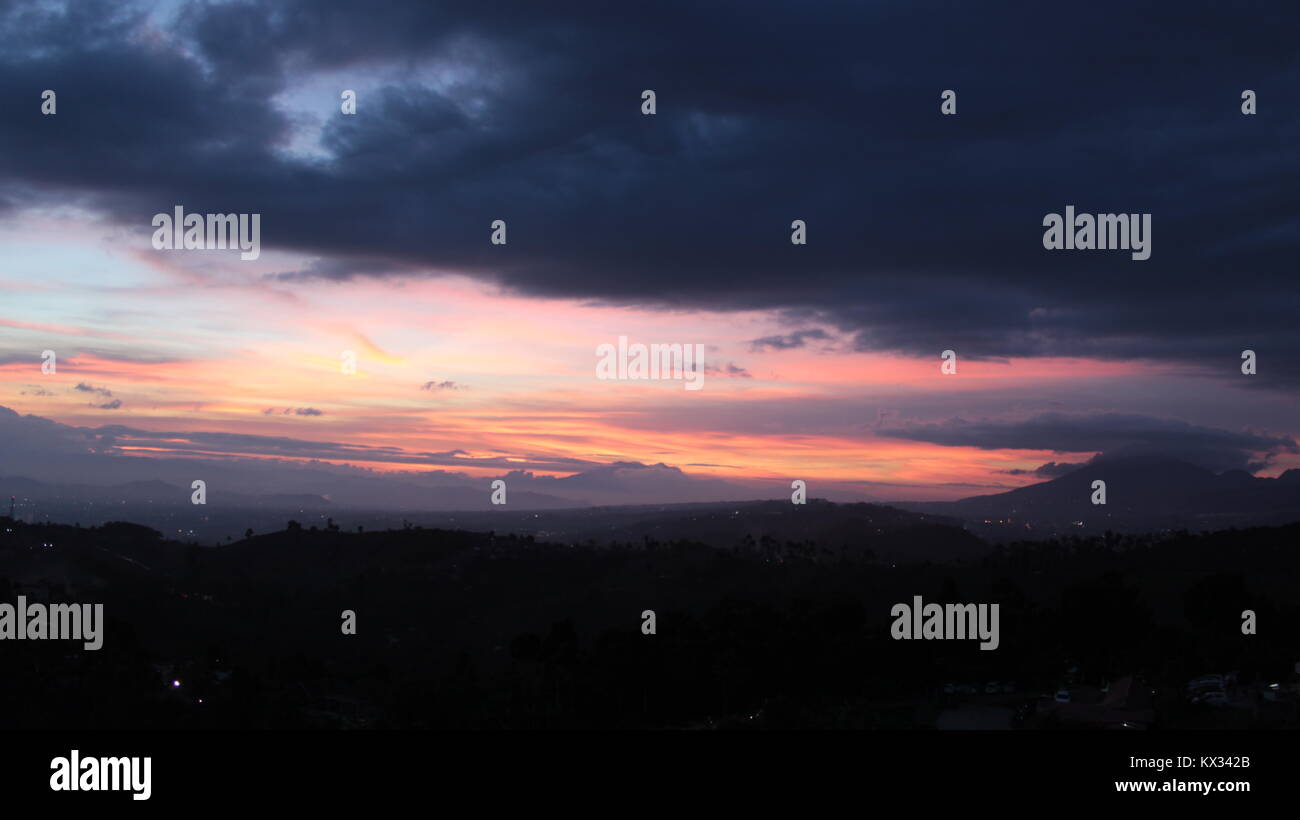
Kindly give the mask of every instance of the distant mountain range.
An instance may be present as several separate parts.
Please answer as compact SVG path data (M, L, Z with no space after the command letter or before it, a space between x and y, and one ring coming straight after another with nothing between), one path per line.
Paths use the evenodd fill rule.
M172 521L236 515L252 512L275 512L278 525L284 525L283 513L334 515L357 508L342 505L324 495L311 493L268 493L231 491L224 483L207 484L205 505L192 504L193 489L158 480L141 480L108 485L46 483L23 477L0 477L0 514L8 514L11 496L15 501L15 517L24 520L99 523L103 521L121 519L161 526L149 512L154 509ZM491 510L489 489L453 486L428 489L401 485L395 482L386 504L375 504L377 510ZM513 508L530 510L574 507L573 501L518 489L507 496Z
M42 507L67 503L108 507L119 506L154 505L159 507L190 506L193 490L157 480L140 480L105 486L78 484L52 484L21 477L0 477L0 499L4 508L0 513L7 513L10 498L40 503ZM251 494L222 492L221 503L252 509L328 508L330 503L320 496L311 494Z
M81 429L0 406L0 469L16 478L0 478L0 494L87 503L134 501L171 506L189 503L192 480L206 481L209 511L218 506L264 509L274 507L311 509L327 505L334 510L455 511L489 509L493 479L505 479L510 509L550 509L610 505L683 503L789 497L789 481L731 480L692 475L673 465L622 461L574 464L574 474L557 476L510 463L491 467L501 472L469 474L455 464L431 463L421 470L394 463L391 471L373 470L319 459L283 458L280 447L291 455L337 444L252 436L235 440L222 434L176 433L177 438L195 437L194 456L137 456L120 444L152 434L118 425ZM269 456L264 458L236 458L203 454L205 447L220 448L235 444ZM860 492L827 487L818 491L837 500L866 500Z
M304 469L307 486L324 485L333 492L268 492L244 485L233 491L231 477L216 470L192 471L209 477L206 487L207 505L241 509L376 510L416 512L494 510L490 479L469 482L462 477L448 477L445 484L429 486L407 476L327 476L323 479ZM617 463L558 478L515 473L506 474L506 510L539 510L570 509L599 505L626 505L629 499L647 498L646 504L657 504L659 496L744 500L752 498L756 490L718 480L690 477L677 468L661 464ZM192 488L157 479L137 480L103 485L41 481L20 476L0 476L0 495L6 503L10 495L45 505L56 502L96 505L147 504L168 507L190 507Z
M304 528L336 525L349 530L399 529L409 525L481 532L513 533L560 544L594 544L690 541L724 549L771 550L790 542L817 543L820 549L860 556L868 552L882 559L947 560L973 556L984 551L984 543L964 530L959 521L928 513L915 513L888 506L862 503L838 504L813 498L804 506L787 501L755 501L580 507L565 499L528 492L510 492L507 506L491 506L488 493L461 487L444 488L423 511L382 509L360 510L342 507L319 495L209 493L207 505L191 505L191 490L161 481L135 481L112 486L50 485L29 479L0 477L0 495L20 498L15 517L21 521L99 524L111 521L127 521L153 527L174 537L191 538L210 544L240 538L248 528L260 533L284 528L289 520L297 520Z
M239 537L249 528L257 532L281 528L292 518L309 527L334 523L344 528L387 529L412 524L479 531L512 532L564 543L692 540L726 548L743 543L813 541L852 549L871 549L883 557L908 555L910 543L929 558L950 560L977 552L972 534L991 541L1119 532L1199 531L1300 522L1300 470L1290 470L1277 478L1260 478L1243 471L1215 472L1176 458L1147 455L1101 456L1056 479L1006 492L946 502L900 502L887 506L878 504L747 500L627 505L600 501L638 495L699 486L703 494L738 492L734 485L690 477L667 465L615 464L563 478L508 475L508 504L492 506L488 484L423 487L384 477L344 477L357 492L339 498L320 493L277 493L242 487L240 493L219 479L207 485L207 505L192 505L190 487L159 480L136 480L108 486L50 483L19 477L0 477L0 514L8 513L8 496L16 496L16 519L94 524L121 519L146 524L173 535L212 543ZM1093 505L1093 481L1106 482L1106 504Z
M986 545L963 528L959 520L929 513L915 513L884 505L863 503L842 504L812 498L802 506L787 501L761 501L609 507L533 512L502 511L412 517L424 526L513 533L565 544L593 544L690 541L724 549L776 550L788 543L816 544L820 555L861 557L868 552L881 560L953 560L972 557L986 551Z
M1064 534L1098 534L1108 530L1119 532L1142 532L1174 529L1211 530L1248 526L1285 524L1300 520L1300 470L1290 469L1277 478L1260 478L1243 471L1215 472L1179 459L1148 455L1099 457L1075 470L1049 481L997 494L977 496L950 502L917 502L896 504L904 509L960 518L977 534L1002 540L1012 537L1047 537ZM1093 481L1105 481L1106 504L1093 505Z

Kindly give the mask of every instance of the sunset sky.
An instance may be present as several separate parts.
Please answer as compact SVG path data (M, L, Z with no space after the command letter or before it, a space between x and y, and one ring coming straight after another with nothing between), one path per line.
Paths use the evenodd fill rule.
M379 470L444 470L479 479L519 470L559 477L618 462L659 463L776 495L803 478L811 495L882 500L956 498L1041 481L1100 452L1143 447L1268 476L1299 465L1300 303L1295 286L1300 75L1292 43L1298 20L1234 19L1215 26L1152 14L1161 38L1112 31L1089 14L1042 37L1022 38L1018 14L996 20L965 6L883 13L852 3L805 21L801 7L701 11L690 4L544 4L510 15L468 2L397 8L354 3L48 4L48 13L0 12L0 407L100 436L98 483L111 483L114 458L315 460ZM1044 251L1041 218L1072 204L1085 212L1152 213L1153 257L1135 262L1124 251ZM155 251L150 218L179 205L198 213L261 213L261 258L241 262L238 251ZM688 392L681 381L599 381L595 348L623 336L634 342L706 345L704 389ZM3 459L0 475L39 471L39 459ZM940 91L958 90L958 115L939 114ZM1233 50L1234 29L1249 29L1252 58ZM808 222L808 245L790 245L791 220ZM1259 115L1239 111L1244 88L1258 91ZM489 243L493 219L508 221L508 244ZM339 112L341 90L357 91L357 115ZM1240 373L1242 350L1258 352L1258 375ZM641 90L656 90L658 113L641 115ZM57 91L57 114L41 115L41 90ZM939 372L944 349L957 351L958 373ZM57 352L57 374L41 374L41 352ZM357 354L355 375L339 365L346 350ZM1132 70L1097 74L1102 59Z

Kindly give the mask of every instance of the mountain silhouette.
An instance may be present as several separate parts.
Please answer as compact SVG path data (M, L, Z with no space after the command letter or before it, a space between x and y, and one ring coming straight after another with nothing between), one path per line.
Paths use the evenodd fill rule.
M1130 532L1176 529L1203 530L1288 523L1300 520L1300 470L1289 470L1277 478L1260 478L1240 469L1219 473L1178 458L1151 454L1102 455L1064 475L1045 482L997 494L975 496L951 502L919 502L899 504L902 508L951 516L961 519L974 531L987 535L1030 537L1051 536L1069 532L1096 534L1108 530ZM1093 504L1094 481L1105 482L1105 504Z

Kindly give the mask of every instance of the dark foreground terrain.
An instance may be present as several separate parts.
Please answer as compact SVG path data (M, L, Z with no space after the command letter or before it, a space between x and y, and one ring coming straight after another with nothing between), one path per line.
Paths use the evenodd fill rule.
M517 536L415 528L359 533L299 526L210 548L167 540L154 530L122 522L93 528L23 524L0 516L0 601L104 603L104 646L93 653L70 641L0 641L0 728L886 728L1063 728L1296 727L1296 666L1300 658L1300 525L1194 534L1095 537L978 547L939 562L898 560L896 531L885 550L872 550L868 534L858 542L738 537L730 547L688 540L561 544ZM997 651L980 651L975 641L896 641L890 637L891 607L916 595L928 601L999 603L1001 636ZM952 536L922 527L913 534L921 556L925 539ZM1241 613L1255 611L1258 634L1243 636ZM356 635L341 633L343 610L356 612ZM656 635L642 634L642 611L656 612Z

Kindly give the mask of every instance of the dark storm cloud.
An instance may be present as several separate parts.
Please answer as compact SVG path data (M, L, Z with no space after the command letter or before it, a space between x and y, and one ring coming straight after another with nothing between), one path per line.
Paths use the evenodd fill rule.
M697 4L520 3L513 7L473 2L378 4L293 1L185 5L173 28L159 33L140 15L107 3L79 3L63 14L5 5L0 78L0 178L23 207L69 197L147 232L151 215L182 202L193 212L261 212L266 247L298 250L319 260L279 278L338 278L429 270L463 271L527 293L656 306L781 310L848 335L856 349L983 358L1048 355L1159 359L1235 373L1234 358L1247 347L1262 357L1256 384L1300 384L1300 299L1293 285L1300 213L1294 182L1300 174L1300 71L1294 46L1300 6L1098 3L1082 14L1030 4L990 9L977 4ZM385 66L410 66L409 79L360 96L357 116L340 116L337 93L319 100L326 160L284 154L297 125L271 98L319 70L365 77ZM1044 251L1041 219L1073 203L1081 212L1152 213L1153 256L1141 263L1120 252ZM59 114L39 116L39 92L59 91ZM958 91L958 116L940 117L939 92ZM489 222L507 220L509 245L489 245ZM1259 92L1258 116L1239 113L1244 88ZM789 244L791 220L808 222L808 245ZM640 115L640 91L658 92L658 115Z
M1012 475L1030 475L1046 479L1056 478L1074 471L1084 466L1085 462L1074 463L1053 461L1041 465L1033 470L1011 469L1003 472Z
M284 282L303 281L318 279L348 279L362 276L383 277L417 273L419 269L417 265L383 259L332 258L312 260L301 269L270 274L268 278Z
M762 352L769 349L780 350L802 348L807 345L808 340L816 340L825 341L831 339L830 335L821 329L813 328L782 335L771 335L752 340L750 344L750 350L754 352Z
M959 418L939 423L916 424L876 430L880 436L952 446L994 449L1050 450L1056 452L1153 453L1179 457L1218 469L1258 469L1279 453L1300 451L1295 441L1289 437L1240 432L1194 425L1178 420L1132 414L1110 413L1080 414L1044 413L1022 421L989 420L969 421ZM1077 466L1052 463L1038 469Z

